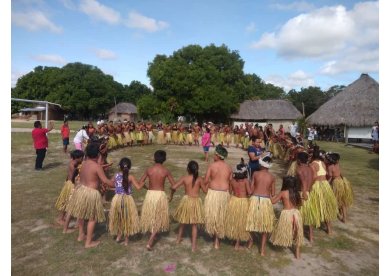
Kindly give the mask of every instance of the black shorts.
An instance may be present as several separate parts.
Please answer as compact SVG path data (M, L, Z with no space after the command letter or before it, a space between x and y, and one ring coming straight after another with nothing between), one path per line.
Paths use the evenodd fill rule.
M63 143L64 147L65 145L69 145L69 138L63 138Z

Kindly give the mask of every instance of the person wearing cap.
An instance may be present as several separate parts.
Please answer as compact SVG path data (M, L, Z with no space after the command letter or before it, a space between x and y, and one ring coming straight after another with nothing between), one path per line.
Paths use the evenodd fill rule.
M260 166L260 170L254 172L250 185L252 193L250 199L250 203L247 218L246 231L261 233L261 256L265 256L265 247L268 234L272 232L274 228L275 219L275 215L271 199L275 194L275 185L276 179L274 175L269 172L271 165L271 157L267 154L263 159L259 159Z
M226 213L229 197L230 199L229 188L229 184L232 177L232 168L224 161L228 155L228 151L223 146L219 145L215 148L214 161L208 167L205 178L206 187L208 188L208 192L205 198L204 204L205 218L205 230L210 236L214 236L214 248L219 250L220 244L219 239L225 238L225 227Z

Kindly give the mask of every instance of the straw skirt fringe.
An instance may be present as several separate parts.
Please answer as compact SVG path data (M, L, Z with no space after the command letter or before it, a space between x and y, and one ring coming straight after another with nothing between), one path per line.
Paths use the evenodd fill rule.
M181 199L181 200L179 204L173 217L177 221L182 224L203 224L204 222L204 211L202 202L201 198L197 197L190 197L186 195Z
M281 145L278 142L274 144L273 149L273 156L274 158L283 159L284 155L284 151Z
M169 230L169 219L168 202L167 197L164 191L147 190L145 199L143 203L141 215L141 229L143 233L150 232L164 232Z
M246 230L252 232L257 232L268 233L272 232L274 228L274 224L276 219L274 211L273 206L270 199L262 197L255 196L251 196L247 216Z
M231 196L229 201L227 210L226 227L226 234L227 238L234 240L247 241L250 239L250 235L248 231L246 231L247 214L249 206L249 202L248 198L239 198L235 196Z
M109 213L109 231L111 235L115 235L122 234L126 236L132 235L136 234L140 232L140 224L139 220L138 211L132 196L124 194L115 194L111 202L111 205Z
M332 182L332 186L338 205L339 208L344 207L348 207L352 205L354 196L353 197L353 192L351 184L345 177L336 177Z
M336 219L338 214L338 207L336 199L334 193L331 188L327 180L322 181L315 181L312 187L310 194L310 200L312 201L310 204L314 217L314 223L315 227L320 227L320 223L326 221L330 221Z
M91 220L95 220L99 223L105 221L105 217L101 194L98 190L82 185L76 189L75 189L71 199L68 204L66 208L66 212L67 212L72 216L79 219Z
M295 178L297 171L297 167L298 165L296 160L292 162L287 172L287 176L294 176Z
M305 200L304 201L302 192L300 192L301 197L303 200L302 199L302 204L300 208L300 213L302 217L303 223L305 225L315 225L316 223L316 216L314 210L312 198L309 192L307 192L307 200Z
M293 245L299 246L303 245L303 240L304 238L303 233L303 229L302 218L299 210L295 209L289 210L283 210L278 221L276 226L269 240L275 245L286 247L290 247Z
M215 235L220 238L225 238L225 226L226 214L228 202L230 195L227 191L218 191L209 189L207 194L205 198L204 206L205 218L205 229L208 234L212 236Z
M74 188L74 184L69 180L68 180L66 181L65 181L64 185L59 195L55 204L56 209L60 211L65 211L66 207L73 192Z

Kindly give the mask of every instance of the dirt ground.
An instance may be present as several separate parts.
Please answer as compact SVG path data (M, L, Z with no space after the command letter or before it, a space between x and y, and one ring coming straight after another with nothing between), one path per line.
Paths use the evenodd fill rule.
M220 251L212 248L212 240L203 231L199 231L198 252L192 253L190 249L190 233L186 230L184 240L179 246L175 244L178 224L171 220L171 227L169 232L159 236L153 251L149 252L145 249L148 235L138 235L132 238L128 248L116 244L111 236L107 233L105 224L97 225L95 236L103 242L99 247L89 250L84 249L82 245L76 242L77 233L63 235L59 226L54 223L57 213L53 206L62 186L66 168L67 158L61 151L60 135L52 134L48 155L45 160L45 170L37 173L32 169L35 156L28 133L12 134L12 207L11 211L12 265L12 274L19 275L74 275L155 275L164 274L187 275L331 275L378 275L379 261L379 228L378 221L379 213L378 178L377 187L354 185L355 202L349 211L349 218L346 224L334 220L334 233L329 237L321 228L314 231L314 243L310 244L306 238L302 250L302 259L296 260L290 250L273 246L268 242L265 257L260 257L257 246L250 250L246 249L235 251L231 241L223 240ZM118 149L110 153L109 157L116 165L122 156L129 156L133 162L132 173L139 178L147 166L151 165L152 154L157 149L165 149L168 153L168 160L165 165L171 170L175 179L184 174L187 162L191 159L199 161L201 174L204 175L207 165L203 160L201 147L177 146L153 146ZM287 168L286 162L276 159L271 171L277 178L277 192L281 185L281 177L285 175ZM247 153L239 149L230 147L227 162L234 167L243 156L247 161ZM171 216L183 194L182 190L176 193L170 207ZM141 191L135 195L136 204L140 210L145 193ZM282 208L281 204L275 204L277 214ZM259 241L256 236L255 241L258 246Z

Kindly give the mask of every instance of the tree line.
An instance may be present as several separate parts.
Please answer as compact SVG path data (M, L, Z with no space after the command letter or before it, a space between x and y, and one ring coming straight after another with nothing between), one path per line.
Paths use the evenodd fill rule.
M98 67L77 62L67 64L61 68L38 66L31 72L18 79L15 87L11 89L11 97L38 100L43 100L60 104L65 111L74 119L91 119L106 118L109 111L115 103L124 102L130 102L136 105L140 116L145 119L160 120L167 122L175 121L178 116L183 115L190 120L222 122L227 122L231 114L238 111L240 103L246 100L288 99L302 112L304 103L305 116L308 116L329 99L344 89L344 86L333 86L327 91L323 91L318 87L303 88L299 91L291 90L287 93L281 88L265 82L255 74L247 74L243 72L244 62L237 51L231 51L226 45L216 46L212 44L208 46L190 45L173 52L171 56L157 55L148 65L147 75L153 89L138 81L133 81L128 85L124 85L114 80L112 76L104 74ZM28 104L12 101L11 106L11 112L15 113Z

